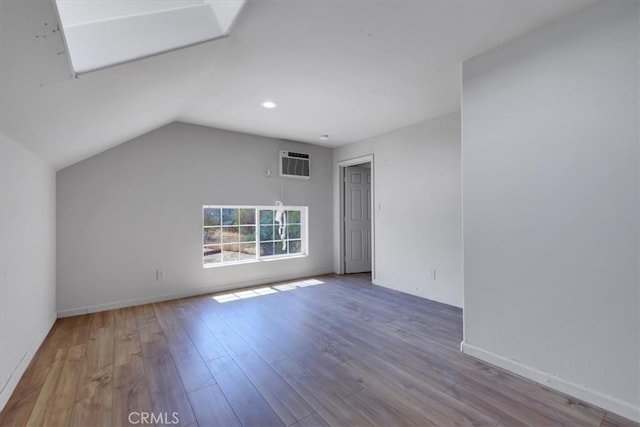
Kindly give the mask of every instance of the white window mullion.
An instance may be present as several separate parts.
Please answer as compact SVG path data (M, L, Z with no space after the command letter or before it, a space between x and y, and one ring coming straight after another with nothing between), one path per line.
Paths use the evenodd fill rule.
M260 260L261 259L260 252L260 231L261 233L260 226L261 228L260 221L260 210L256 206L255 211L255 216L254 214L255 220L255 252L256 250L255 256L256 260Z
M235 264L282 259L308 255L308 248L307 207L301 206L281 206L285 213L284 230L284 238L280 239L279 233L274 230L276 226L275 219L276 206L234 206L204 205L202 213L202 225L201 248L203 249L203 267L211 267ZM300 225L300 236L294 240L300 240L300 252L290 253L289 244L290 240L289 231L290 219L288 213L292 211L299 212L300 220L295 223ZM227 227L238 228L236 242L223 242L225 228L223 210L230 210L238 219L238 223ZM253 225L255 234L254 242L254 249L255 253L253 258L241 256L243 254L242 247L251 243L242 241L243 227L248 227ZM271 227L272 239L263 242L261 238L262 230L260 210L271 211L272 223L264 226ZM219 225L205 225L206 209L218 210L220 221ZM220 229L220 243L203 243L206 232L211 229ZM204 255L207 247L217 247L221 248L219 260L205 260ZM237 245L236 259L231 261L224 261L225 245ZM243 223L241 212L244 210L253 210L255 219L254 224ZM261 256L261 245L267 242L272 244L273 255ZM284 242L285 250L280 249ZM279 250L285 253L276 254Z

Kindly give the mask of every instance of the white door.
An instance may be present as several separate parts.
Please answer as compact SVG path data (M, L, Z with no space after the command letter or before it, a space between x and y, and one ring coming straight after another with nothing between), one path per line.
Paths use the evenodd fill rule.
M345 199L344 204L345 210L344 214L345 222L345 273L371 272L371 169L362 165L345 167Z

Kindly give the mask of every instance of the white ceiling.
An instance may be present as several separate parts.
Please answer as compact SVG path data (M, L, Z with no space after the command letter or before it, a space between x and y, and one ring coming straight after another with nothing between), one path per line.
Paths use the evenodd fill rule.
M592 0L248 0L228 38L72 78L57 25L51 0L0 0L0 130L32 149L57 168L62 168L175 120L262 135L326 145L346 144L460 109L460 62L596 1ZM259 106L267 98L279 104L270 111ZM330 134L328 141L319 140L321 134Z

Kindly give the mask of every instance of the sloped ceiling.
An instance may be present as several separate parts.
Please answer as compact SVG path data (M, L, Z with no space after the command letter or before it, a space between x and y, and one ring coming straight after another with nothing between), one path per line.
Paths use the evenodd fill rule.
M325 145L342 145L460 109L460 62L587 5L596 0L352 0L248 0L228 38L72 78L51 0L0 0L0 129L60 169L175 120L220 128ZM267 110L259 106L266 98L277 102L278 108ZM321 134L330 134L330 140L319 140Z

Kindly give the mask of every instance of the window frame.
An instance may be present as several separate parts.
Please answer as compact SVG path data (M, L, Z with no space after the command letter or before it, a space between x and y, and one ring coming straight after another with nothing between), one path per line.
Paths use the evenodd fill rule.
M286 205L282 206L266 205L231 205L203 204L201 214L201 236L200 245L202 252L202 262L203 268L209 268L265 262L287 259L301 258L308 256L308 206ZM255 257L250 259L242 259L207 263L205 259L205 248L219 245L221 248L224 244L222 237L219 244L213 243L205 244L205 230L217 227L221 228L225 227L222 217L222 209L250 209L255 211L255 224L243 224L231 225L235 227L255 226L255 242L246 242L238 241L237 244L255 244ZM260 255L260 247L261 243L270 242L279 243L283 240L261 240L261 234L260 229L262 226L260 216L260 212L264 210L276 211L278 207L286 211L300 211L300 222L292 225L300 225L300 238L290 239L288 235L283 239L288 242L293 241L300 241L300 253L291 253L267 255L264 256ZM205 226L205 209L221 209L220 225ZM286 222L287 228L290 226L289 221ZM268 226L274 226L274 221Z

